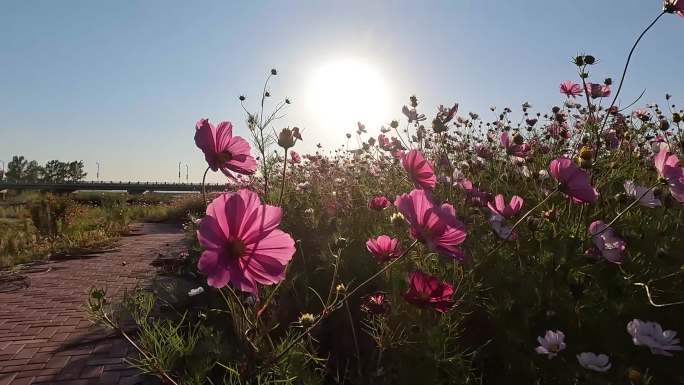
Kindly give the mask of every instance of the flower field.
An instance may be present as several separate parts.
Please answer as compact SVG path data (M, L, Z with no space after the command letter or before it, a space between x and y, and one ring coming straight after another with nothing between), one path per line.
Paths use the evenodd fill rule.
M558 100L547 110L526 103L515 108L493 106L484 113L460 111L458 102L438 106L436 112L413 95L395 112L403 118L387 122L376 136L360 121L345 146L300 155L297 145L307 140L305 128L275 128L288 99L271 106L268 85L279 73L271 69L255 112L250 110L250 99L241 96L249 137L234 135L240 116L227 121L198 120L193 139L207 161L207 171L224 174L228 192L216 195L203 194L207 215L187 221L192 243L177 277L193 290L177 290L172 307L157 303L162 294L140 290L127 296L123 310L112 306L102 289L93 289L88 307L94 319L125 334L119 322L130 315L139 327L135 346L141 354L136 366L172 384L684 384L684 353L678 333L684 331L684 162L683 112L670 94L657 104L617 105L634 49L619 80L593 78L592 70L601 63L593 55L581 54L572 59L577 79L560 82ZM668 1L657 19L684 12L684 1Z

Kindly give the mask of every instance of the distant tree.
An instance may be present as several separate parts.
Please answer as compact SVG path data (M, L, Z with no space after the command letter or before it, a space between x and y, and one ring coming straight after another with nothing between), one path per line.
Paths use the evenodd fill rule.
M13 182L17 182L21 181L25 178L26 170L28 163L23 156L13 156L12 160L8 163L7 168L6 177L8 181Z
M43 180L44 176L44 168L37 163L34 159L27 164L23 181L28 182L38 182Z
M18 182L40 182L59 183L69 181L79 181L84 179L87 174L84 170L84 166L83 161L62 162L58 160L52 160L47 162L44 167L40 166L37 161L28 161L22 156L14 156L12 160L8 164L6 175L7 181Z
M73 161L68 164L67 171L67 180L72 181L79 181L84 179L88 175L84 170L84 165L83 161Z

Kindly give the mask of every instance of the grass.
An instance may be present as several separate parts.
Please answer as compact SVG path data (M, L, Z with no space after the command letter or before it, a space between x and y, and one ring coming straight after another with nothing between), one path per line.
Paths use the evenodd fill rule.
M0 269L10 268L15 265L45 258L56 253L68 253L86 249L96 249L105 247L127 232L132 222L158 222L171 221L180 223L188 219L188 213L198 216L204 208L198 195L177 196L166 194L129 195L125 193L80 192L63 196L30 192L11 196L0 203Z

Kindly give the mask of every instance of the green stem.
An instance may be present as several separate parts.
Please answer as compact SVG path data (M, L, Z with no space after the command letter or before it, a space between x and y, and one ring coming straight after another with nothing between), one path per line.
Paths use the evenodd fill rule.
M279 206L282 207L282 203L283 195L285 184L285 178L287 163L287 156L288 152L285 148L285 153L283 165L281 187L279 199Z
M207 167L203 175L202 184L202 195L204 204L207 205L206 191L205 182L207 174L211 167Z

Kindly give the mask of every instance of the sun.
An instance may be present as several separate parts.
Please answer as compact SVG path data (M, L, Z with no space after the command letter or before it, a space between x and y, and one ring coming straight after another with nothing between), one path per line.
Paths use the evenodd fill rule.
M389 109L389 92L381 71L369 61L357 58L348 58L329 61L317 67L312 76L308 94L310 112L316 119L318 124L325 133L333 132L354 133L357 128L357 122L363 123L370 132L376 131L388 119Z

